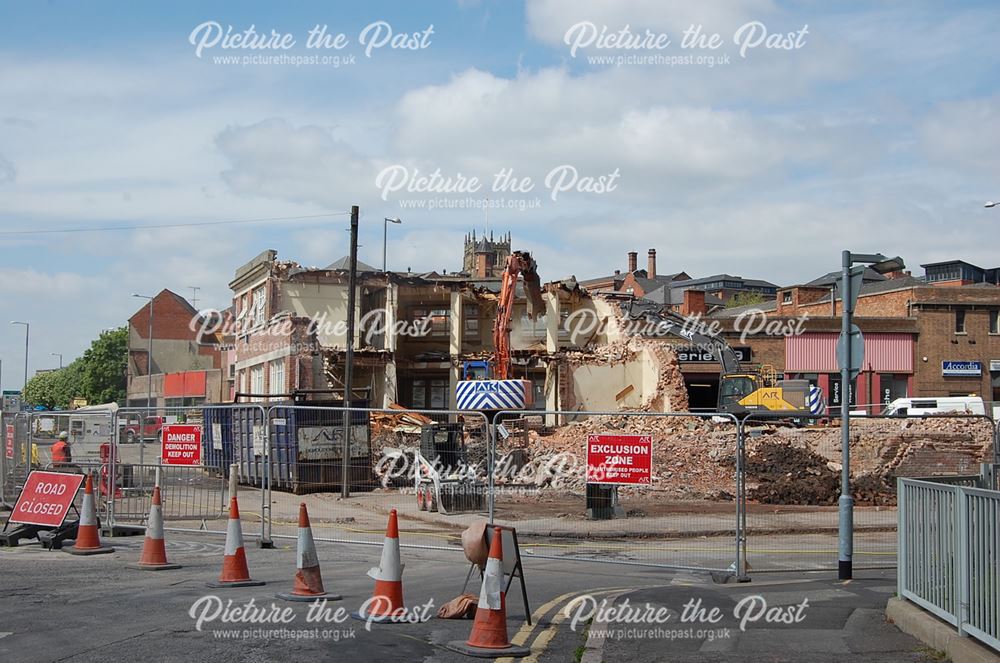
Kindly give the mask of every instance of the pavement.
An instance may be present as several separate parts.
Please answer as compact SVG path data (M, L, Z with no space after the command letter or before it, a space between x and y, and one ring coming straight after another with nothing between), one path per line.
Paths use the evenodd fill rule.
M105 539L118 548L114 554L81 558L31 545L0 550L0 661L94 661L150 659L166 661L297 661L318 656L333 661L376 660L450 662L470 659L442 648L446 642L468 638L470 621L432 619L418 624L370 625L335 614L336 609L354 610L371 594L373 581L364 574L379 561L379 546L320 542L318 552L327 589L344 595L343 601L327 604L329 622L307 621L310 605L276 601L273 594L290 589L295 566L294 541L279 540L277 550L246 549L252 576L268 583L262 587L210 590L204 584L219 575L224 540L217 535L167 532L168 555L184 568L175 571L145 572L125 567L138 558L142 542L139 537ZM525 574L534 626L525 625L526 608L516 591L508 597L508 631L513 641L531 648L532 661L919 661L937 660L922 645L885 622L882 612L896 585L890 571L859 572L856 580L843 584L832 573L758 574L747 584L716 584L705 574L590 561L524 558ZM468 568L459 551L404 548L404 595L408 607L437 606L459 594ZM273 618L288 607L284 622ZM477 579L468 590L478 593Z

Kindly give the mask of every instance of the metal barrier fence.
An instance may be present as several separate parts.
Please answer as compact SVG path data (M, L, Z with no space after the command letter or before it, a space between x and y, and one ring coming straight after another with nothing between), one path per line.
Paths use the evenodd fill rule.
M746 556L752 571L837 569L837 534L839 523L837 502L840 492L841 452L840 426L837 418L806 416L793 419L778 414L756 413L741 421L748 455L745 466L748 503L743 529L747 542ZM922 417L860 417L851 419L851 486L854 502L853 567L858 568L893 568L896 564L896 476L943 474L967 475L978 470L982 458L976 450L995 442L997 433L993 420L981 415L948 414ZM969 443L966 453L938 451L933 442L940 437L952 442ZM926 447L914 443L923 439L932 441Z
M221 521L228 517L228 479L230 463L239 463L241 483L249 478L252 464L249 458L226 455L222 447L231 448L231 440L246 430L248 439L263 439L264 410L261 406L245 405L236 410L233 406L212 406L156 408L122 408L118 410L112 437L114 451L109 461L112 468L114 497L109 508L110 527L143 524L148 516L153 488L158 479L161 486L165 529L225 532L224 524L211 528L207 521ZM201 463L194 466L164 464L161 459L163 426L188 423L202 430ZM241 510L241 518L248 521L245 526L248 537L263 538L265 519L263 505L259 509L247 501ZM233 416L236 411L245 416L241 419Z
M72 456L79 469L96 473L100 521L111 527L144 524L156 478L162 483L166 529L226 532L229 466L235 465L242 489L241 510L246 536L267 547L273 539L296 536L298 502L308 501L317 540L381 545L388 512L395 508L401 517L402 545L459 552L461 532L472 520L483 517L518 528L524 555L704 570L758 571L836 568L840 442L838 422L755 414L740 422L731 415L696 413L512 411L496 413L491 422L479 412L335 407L324 404L273 402L158 409L125 408L115 411L21 413L10 419L15 428L13 457L0 464L0 500L12 504L29 470L50 466L50 447L61 428L69 429L81 443ZM974 440L973 450L992 440L996 459L997 427L983 417L949 415L920 418L861 417L852 421L852 485L855 495L855 567L893 567L896 553L895 473L931 475L908 466L903 435L919 437L925 428L955 440ZM589 436L598 434L648 436L653 450L649 485L606 487L587 484L586 463ZM192 423L202 429L202 464L192 467L162 465L159 434L167 423ZM970 482L981 458L969 456L966 467L948 460L934 481ZM351 437L347 463L343 463L345 431Z
M968 634L995 648L1000 649L1000 578L997 561L1000 556L1000 492L901 478L898 482L899 506L899 565L897 577L899 595L915 603L956 627L960 634Z
M516 527L526 555L688 569L725 571L739 569L741 503L739 426L733 415L679 413L540 411L505 411L494 416L496 430L490 468L493 521ZM608 435L612 454L617 443L629 447L630 441L616 436L647 438L652 451L649 485L588 485L588 448L596 435ZM525 434L503 434L510 421L524 421Z

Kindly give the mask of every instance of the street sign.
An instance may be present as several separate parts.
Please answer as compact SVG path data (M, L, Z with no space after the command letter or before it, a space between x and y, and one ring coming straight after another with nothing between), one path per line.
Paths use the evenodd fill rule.
M865 352L864 347L864 339L861 331L857 326L852 324L850 335L846 337L842 332L838 340L836 353L838 366L841 370L845 367L848 341L850 344L850 365L846 367L849 369L851 380L855 379L858 375L863 365Z
M174 465L195 466L201 464L201 426L184 424L170 424L162 426L161 451L161 462L165 465Z
M6 425L5 438L5 454L6 458L10 459L14 458L14 447L15 429L14 425L9 424Z
M84 479L82 474L39 471L33 471L28 476L9 519L10 523L28 524L49 527L59 527L65 518Z
M626 484L651 485L651 452L652 436L595 434L588 436L587 451L587 474L586 479L587 483L610 484Z

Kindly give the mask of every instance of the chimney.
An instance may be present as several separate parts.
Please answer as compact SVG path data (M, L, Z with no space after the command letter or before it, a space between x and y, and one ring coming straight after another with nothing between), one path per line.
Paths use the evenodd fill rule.
M637 252L633 251L628 253L628 270L630 273L637 271Z
M656 250L652 248L648 250L648 255L647 278L652 279L656 279Z
M703 315L707 314L707 309L705 301L705 292L701 290L688 289L683 292L683 302L681 308L681 314L686 316L699 315ZM655 260L655 257L650 259Z

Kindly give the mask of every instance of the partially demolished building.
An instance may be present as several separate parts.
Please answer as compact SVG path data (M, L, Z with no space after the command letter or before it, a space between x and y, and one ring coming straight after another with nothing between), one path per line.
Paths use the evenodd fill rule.
M395 404L414 409L455 409L455 392L465 361L488 359L492 353L492 328L500 282L495 259L478 258L475 251L464 262L473 271L450 274L379 271L360 262L358 266L352 394L378 408ZM529 318L523 293L518 289L511 329L513 376L533 382L535 409L570 411L604 411L626 409L674 411L688 407L684 384L671 346L626 333L617 300L585 291L574 279L546 283L543 287L544 314ZM342 398L347 337L348 261L342 260L323 268L305 268L293 261L279 260L275 251L266 251L238 269L230 285L233 295L236 329L231 369L238 393L254 400L298 391L322 400ZM504 249L502 242L488 245Z

